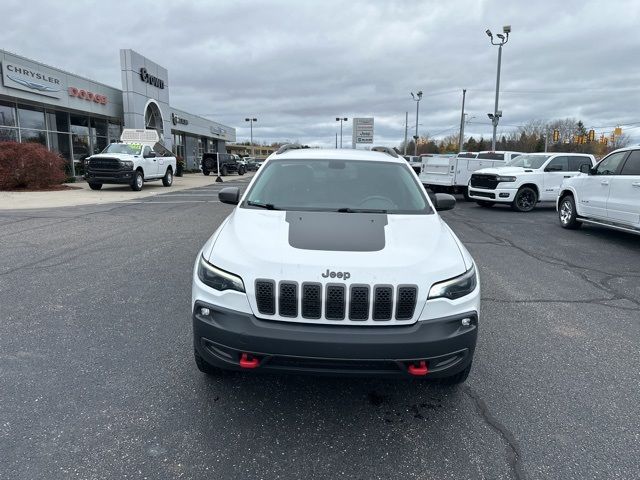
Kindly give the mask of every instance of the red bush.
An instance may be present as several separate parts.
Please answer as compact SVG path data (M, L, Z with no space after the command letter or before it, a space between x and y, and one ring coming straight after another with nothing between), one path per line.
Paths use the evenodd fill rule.
M58 155L50 151L44 146L34 143L1 142L0 147L0 189L39 189L61 184L66 179L65 170L65 160Z

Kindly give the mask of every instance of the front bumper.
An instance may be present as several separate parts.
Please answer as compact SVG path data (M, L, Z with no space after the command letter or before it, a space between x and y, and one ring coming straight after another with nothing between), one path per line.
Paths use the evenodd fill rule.
M478 315L475 311L427 321L419 321L412 325L381 327L368 327L333 325L318 325L261 320L253 315L197 301L194 306L193 316L194 346L200 355L209 363L217 367L230 370L245 370L240 366L242 354L248 354L259 362L255 371L274 372L291 372L336 375L357 375L395 377L411 377L408 367L425 360L429 373L422 378L439 378L451 376L463 370L471 363L477 339ZM471 322L469 326L462 326L461 320L468 317ZM201 314L201 307L207 307L211 312L205 316Z
M468 189L468 194L471 199L488 201L510 203L513 201L518 190L514 188L506 188L486 189L469 186Z
M105 171L95 170L88 169L84 177L88 182L94 183L111 184L129 184L133 182L135 172L131 170Z

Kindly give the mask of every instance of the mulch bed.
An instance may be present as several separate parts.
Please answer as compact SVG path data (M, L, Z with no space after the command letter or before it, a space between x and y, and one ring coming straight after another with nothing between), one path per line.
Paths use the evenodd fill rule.
M66 190L83 189L79 186L68 185L64 184L62 185L56 185L44 187L36 188L26 188L6 189L0 191L17 192L30 192L53 191Z

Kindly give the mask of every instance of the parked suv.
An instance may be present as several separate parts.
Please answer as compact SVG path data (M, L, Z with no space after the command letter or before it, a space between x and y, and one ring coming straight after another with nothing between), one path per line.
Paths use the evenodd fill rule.
M237 206L205 244L195 259L192 286L192 311L195 362L200 370L212 375L221 369L434 378L449 384L464 382L470 370L476 342L480 305L480 287L476 265L465 247L435 211L453 208L456 200L448 194L437 194L433 205L411 167L391 149L380 147L381 151L301 149L287 144L267 159L243 195L237 187L226 187L219 192L219 201Z
M560 223L563 227L571 229L580 227L584 223L598 225L633 233L640 233L640 145L617 150L605 157L594 168L583 167L581 175L565 180L560 189L557 201L557 207Z
M243 176L247 168L236 160L240 158L236 155L224 153L204 153L201 162L201 167L203 174L207 176L211 173L218 174L218 163L220 170L220 176L226 176L231 173L237 173Z
M584 165L590 167L595 164L595 159L592 155L569 153L535 153L520 155L507 163L504 167L481 169L471 175L468 191L469 198L476 201L480 206L490 207L498 203L509 204L515 211L526 212L533 210L538 202L555 201L562 182L566 179L579 174L580 168Z

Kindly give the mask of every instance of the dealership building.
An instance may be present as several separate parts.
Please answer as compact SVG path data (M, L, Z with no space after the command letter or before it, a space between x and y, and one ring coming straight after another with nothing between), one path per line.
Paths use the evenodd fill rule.
M235 129L170 106L168 70L130 49L120 50L122 88L118 89L0 49L0 67L2 71L2 84L0 88L0 141L36 142L44 145L68 160L70 174L80 174L83 159L104 149L108 143L119 140L123 128L156 129L165 146L184 159L186 168L196 168L204 152L226 152L225 144L236 140Z

